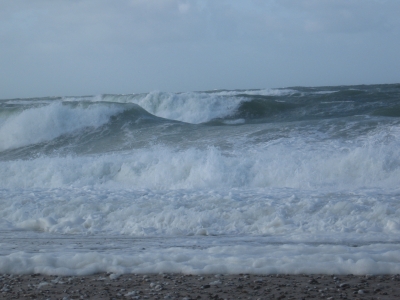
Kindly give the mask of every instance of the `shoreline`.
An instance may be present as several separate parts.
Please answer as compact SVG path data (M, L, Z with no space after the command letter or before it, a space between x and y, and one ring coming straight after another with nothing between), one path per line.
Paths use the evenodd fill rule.
M154 274L127 274L100 273L86 276L64 276L33 274L27 275L16 275L0 274L0 298L9 299L138 299L276 299L379 299L400 299L400 275L314 275L310 274L292 275L281 274L267 275L242 274L234 275L225 274L205 275L195 275L174 273Z

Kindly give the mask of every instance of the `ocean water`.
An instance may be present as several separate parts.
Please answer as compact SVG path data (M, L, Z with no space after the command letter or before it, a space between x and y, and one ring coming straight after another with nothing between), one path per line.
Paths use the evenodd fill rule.
M99 272L130 273L162 272L203 273L253 273L264 274L287 273L359 274L400 273L400 84L359 86L307 87L254 90L222 90L180 93L156 92L126 95L108 95L0 100L0 273L39 273L61 275L81 275Z

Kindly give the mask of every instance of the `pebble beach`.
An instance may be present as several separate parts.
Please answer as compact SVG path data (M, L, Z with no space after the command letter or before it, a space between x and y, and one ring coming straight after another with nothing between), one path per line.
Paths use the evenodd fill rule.
M249 274L227 275L220 274L212 275L156 274L119 274L102 273L86 276L68 276L64 277L35 274L25 275L0 275L0 299L7 299L115 299L238 299L379 299L400 299L400 275L367 275L363 276L349 275L253 275Z

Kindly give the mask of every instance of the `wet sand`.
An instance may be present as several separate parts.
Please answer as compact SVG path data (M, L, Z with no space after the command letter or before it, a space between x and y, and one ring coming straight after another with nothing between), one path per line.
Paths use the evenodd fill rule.
M400 275L357 276L353 275L251 275L247 274L231 275L194 275L172 274L127 274L123 275L111 274L98 274L87 276L47 276L38 274L26 275L8 275L2 274L0 278L0 299L7 299L156 299L383 299L400 299Z

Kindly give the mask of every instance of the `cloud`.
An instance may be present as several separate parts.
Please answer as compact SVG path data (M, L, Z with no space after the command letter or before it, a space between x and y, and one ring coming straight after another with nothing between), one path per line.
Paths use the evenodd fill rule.
M397 20L396 15L400 8L400 3L397 1L373 1L369 0L365 1L354 0L350 1L340 0L332 1L322 0L318 1L314 0L302 1L290 1L284 0L285 9L291 8L297 11L297 15L302 15L304 24L303 28L307 31L335 32L352 34L353 33L377 31L382 32L388 31L395 25L393 21ZM307 26L313 24L316 26Z
M1 26L0 37L3 42L10 42L28 45L43 43L45 49L51 45L60 44L67 47L95 43L107 43L141 45L211 39L243 39L264 37L272 34L295 35L302 33L352 33L378 31L383 32L399 28L398 13L400 4L398 0L384 1L363 0L282 0L278 1L198 0L187 1L179 0L133 0L111 1L107 0L46 1L14 0L0 5Z
M99 41L115 37L122 39L131 38L138 42L144 42L152 40L167 40L182 36L189 36L190 29L201 24L196 24L202 13L187 2L170 0L156 1L149 0L145 1L107 1L103 0L59 1L38 1L14 0L11 5L2 4L1 22L2 28L1 36L13 36L17 39L30 41L39 39L47 41L51 39L58 41L70 41L81 42L85 40L94 41Z
M0 2L0 90L18 96L23 90L27 93L77 94L83 93L145 91L150 89L175 90L278 86L294 84L310 84L332 83L348 80L347 74L352 74L354 79L367 81L365 74L375 72L376 78L397 78L391 66L397 66L399 59L396 53L400 48L400 21L398 16L400 1L396 0L123 0L116 1L108 0L14 0ZM372 61L381 56L374 68L366 68L357 59L362 56L364 60ZM332 68L330 72L322 75L323 67ZM343 70L351 66L352 70L343 75ZM304 76L305 65L309 69ZM388 75L383 77L385 70Z

